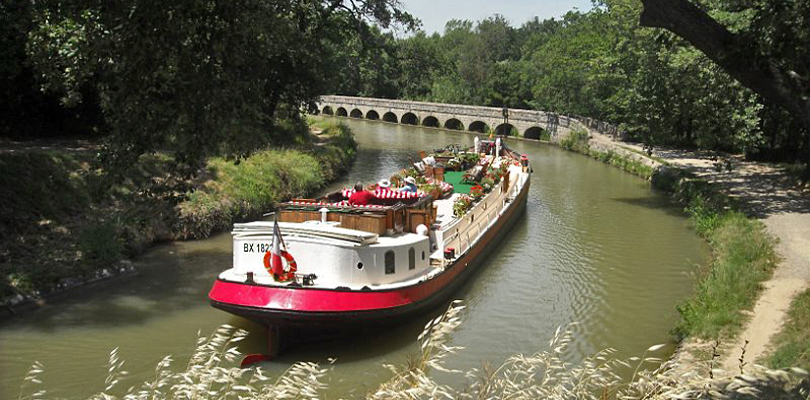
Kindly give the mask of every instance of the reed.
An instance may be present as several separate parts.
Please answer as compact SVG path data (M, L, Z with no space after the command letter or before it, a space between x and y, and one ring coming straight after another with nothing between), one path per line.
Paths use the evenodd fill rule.
M376 389L366 394L366 399L535 399L564 400L577 399L592 400L615 399L809 399L807 372L801 369L771 370L755 365L748 367L748 373L722 379L702 365L681 365L649 355L663 349L662 345L652 346L639 357L618 360L611 349L600 351L574 364L566 362L563 357L573 337L570 330L558 329L550 340L548 349L531 355L514 355L496 368L483 368L464 371L447 368L444 362L463 348L452 345L452 334L460 324L464 305L455 300L444 314L429 322L419 336L420 354L401 366L384 365L393 375ZM261 368L241 369L234 366L240 356L234 345L246 337L247 332L225 325L207 337L200 336L190 361L181 371L173 371L171 357L167 356L156 365L154 378L126 389L119 389L127 376L115 350L111 352L105 390L89 398L111 400L202 399L326 399L327 378L331 368L308 362L296 363L275 379L268 377ZM36 362L23 382L18 400L43 399L49 398L37 376L43 371L43 366ZM463 384L458 387L437 383L433 370L457 376Z

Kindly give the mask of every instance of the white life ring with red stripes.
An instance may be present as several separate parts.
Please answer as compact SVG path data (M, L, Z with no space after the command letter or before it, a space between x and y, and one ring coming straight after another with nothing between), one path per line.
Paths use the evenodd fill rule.
M294 279L294 276L297 270L297 264L295 260L291 254L285 250L281 250L281 256L287 263L289 270L280 275L273 274L271 262L272 253L268 250L264 256L263 261L265 269L273 276L276 281L283 282L289 281Z

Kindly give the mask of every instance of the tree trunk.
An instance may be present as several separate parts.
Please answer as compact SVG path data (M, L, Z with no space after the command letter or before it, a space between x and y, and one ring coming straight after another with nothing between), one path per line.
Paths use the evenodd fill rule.
M730 32L702 10L686 0L641 0L644 7L640 17L640 26L664 28L688 41L742 84L762 96L766 101L784 108L806 129L810 130L810 87L801 84L801 80L794 71L782 71L773 61L757 54L755 46L748 40Z

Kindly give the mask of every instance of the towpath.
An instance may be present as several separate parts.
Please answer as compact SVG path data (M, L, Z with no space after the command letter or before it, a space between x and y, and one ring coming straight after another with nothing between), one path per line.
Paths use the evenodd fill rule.
M726 350L722 360L722 370L735 372L739 370L740 349L748 339L745 358L746 362L757 361L768 354L769 345L775 334L779 332L786 318L786 313L793 298L810 285L810 189L795 188L781 168L767 164L743 161L740 157L731 157L731 169L715 167L717 162L708 152L678 150L655 148L652 156L664 160L671 165L689 170L709 182L716 188L740 201L744 211L762 221L770 234L779 239L776 249L781 259L771 279L763 284L765 288L750 314L750 318L744 329L730 345L723 346ZM591 143L601 147L629 150L639 153L644 153L642 146L618 141L592 130ZM647 164L655 165L660 163L648 158Z

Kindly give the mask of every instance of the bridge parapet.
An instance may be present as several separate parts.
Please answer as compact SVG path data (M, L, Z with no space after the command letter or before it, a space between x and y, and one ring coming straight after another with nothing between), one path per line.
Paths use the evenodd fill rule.
M543 111L519 109L508 109L508 117L504 118L504 109L500 108L440 103L334 95L322 95L319 104L319 110L325 110L328 106L330 111L337 114L339 108L343 108L341 115L362 118L372 112L376 119L388 112L393 113L397 116L397 120L392 122L415 123L419 124L419 120L435 123L442 127L441 120L457 120L472 130L472 125L478 123L486 124L490 130L505 125L510 125L519 131L525 137L535 136L539 137L539 130L545 130L553 137L566 136L572 129L584 126L579 121L564 115ZM403 119L406 114L413 114L408 122Z

